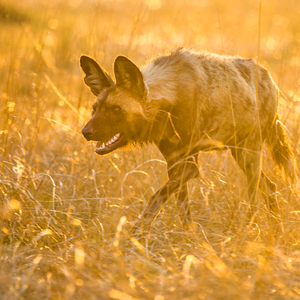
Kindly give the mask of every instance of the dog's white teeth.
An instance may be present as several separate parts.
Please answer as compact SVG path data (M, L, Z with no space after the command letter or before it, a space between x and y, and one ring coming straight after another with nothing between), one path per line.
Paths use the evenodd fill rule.
M119 132L118 134L116 134L113 138L112 136L111 140L110 140L105 144L108 145L109 145L115 142L120 136Z
M107 142L105 143L101 143L103 144L99 145L100 143L101 142L97 142L93 145L95 145L95 149L98 150L102 150L106 148L108 146L115 142L120 136L120 134L118 133ZM99 146L97 146L98 144Z

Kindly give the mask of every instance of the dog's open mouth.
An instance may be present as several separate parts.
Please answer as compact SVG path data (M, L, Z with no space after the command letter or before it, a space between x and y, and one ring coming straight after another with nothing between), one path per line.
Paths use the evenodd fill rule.
M95 144L95 152L99 155L103 155L109 153L125 144L126 142L124 135L123 135L119 133L115 135L108 141L106 142L97 141Z

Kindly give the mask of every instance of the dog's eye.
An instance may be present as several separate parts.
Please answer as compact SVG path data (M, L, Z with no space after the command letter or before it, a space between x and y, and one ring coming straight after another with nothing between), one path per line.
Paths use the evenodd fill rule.
M121 108L117 106L112 108L114 113L117 113L121 112Z

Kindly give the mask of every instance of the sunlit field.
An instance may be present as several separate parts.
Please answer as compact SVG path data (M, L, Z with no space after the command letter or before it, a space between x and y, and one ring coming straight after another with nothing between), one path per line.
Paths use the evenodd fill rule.
M170 198L153 224L150 234L142 239L130 236L130 229L139 218L149 198L167 179L167 167L162 155L153 145L118 150L106 156L96 156L94 146L83 138L81 130L90 117L95 97L84 84L78 58L83 54L93 56L111 75L114 58L118 55L125 55L140 66L161 53L182 46L196 50L254 58L267 68L280 89L279 115L297 152L300 146L300 1L263 0L260 7L259 1L189 0L114 0L110 1L54 0L0 0L0 9L0 254L0 299L116 299L123 300L146 299L164 300L210 299L300 299L300 192L299 181L291 184L276 170L267 149L263 152L263 169L278 188L279 215L274 218L268 210L262 195L258 193L258 213L253 224L248 226L246 215L247 202L245 177L228 151L205 153L198 155L201 178L190 181L189 188L194 226L187 230L183 228L174 196Z

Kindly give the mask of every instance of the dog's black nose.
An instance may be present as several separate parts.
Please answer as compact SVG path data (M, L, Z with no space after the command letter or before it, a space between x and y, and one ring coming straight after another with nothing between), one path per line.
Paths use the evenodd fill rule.
M91 128L91 127L87 125L82 129L82 133L83 135L88 141L92 139L93 137L94 132L95 134L95 129Z

